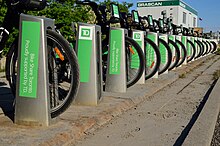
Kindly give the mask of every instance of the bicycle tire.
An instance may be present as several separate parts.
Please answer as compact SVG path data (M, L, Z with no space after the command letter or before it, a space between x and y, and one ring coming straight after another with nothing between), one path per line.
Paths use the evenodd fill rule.
M60 102L59 104L54 107L53 107L51 102L52 98L58 98L56 97L52 97L51 93L50 96L50 110L51 118L54 118L58 116L64 112L71 104L75 98L76 95L78 91L79 85L79 67L77 57L75 53L71 48L69 44L62 36L55 32L51 30L47 30L46 37L47 35L47 42L48 46L46 47L53 47L48 45L54 45L54 43L58 43L56 44L61 46L58 46L63 48L58 48L68 60L69 61L65 64L69 63L70 65L71 80L70 87L68 90L68 92L64 98L58 100L61 100L59 101L54 101L56 102ZM6 61L6 76L8 80L13 93L14 95L16 92L16 80L14 80L16 77L15 72L12 73L11 71L15 71L16 70L15 63L16 65L17 56L15 55L17 51L17 44L19 43L14 42L10 48ZM48 65L49 77L51 73L52 74L49 61L48 61ZM50 56L54 57L53 59L55 59L55 58L54 54L52 54L48 53L48 60L50 59ZM59 88L56 90L60 90L59 95L60 97L60 92L64 92L64 89ZM55 52L51 49L48 49L48 51ZM52 44L50 44L50 39L52 40ZM51 85L49 91L53 90L55 89L51 89ZM49 79L50 84L52 84L50 79ZM63 75L62 80L64 80L64 76ZM12 61L12 57L14 58ZM56 59L56 63L58 62Z
M201 44L198 40L195 40L195 42L198 46L199 47L199 51L197 55L196 53L195 59L199 58L201 55L200 55L202 52L203 48Z
M213 44L213 49L211 53L215 53L215 52L217 49L217 44L213 41L210 42Z
M180 52L183 52L182 58L182 60L180 56L180 59L176 67L178 67L183 64L187 56L187 52L185 47L183 43L181 41L177 40L176 39L176 43L180 45L182 51Z
M187 62L193 61L192 60L195 56L196 51L195 53L196 49L195 46L191 40L187 40L187 44L188 42L190 44L193 51L192 55L188 58L187 57Z
M152 48L156 57L156 60L155 60L153 68L150 73L148 72L147 63L146 61L145 67L146 65L145 70L145 80L149 79L154 76L157 72L159 68L161 60L161 58L159 50L157 45L150 39L145 37L144 39L145 43L145 47L148 43ZM145 51L145 56L147 55L147 51ZM146 50L146 47L145 48Z
M199 56L200 58L203 54L204 50L204 45L200 40L196 40L198 41L198 44L199 42L201 47L200 50Z
M127 88L131 87L133 85L138 82L138 81L141 77L143 74L145 66L145 60L144 53L139 45L136 41L129 37L125 36L126 55L126 65L127 81ZM139 62L135 62L139 65L138 66L137 70L131 67L132 63L131 61L135 61L135 60ZM136 50L133 52L137 52L137 56L135 58L135 55L131 53L130 47L133 47L131 48ZM130 75L132 71L135 71L135 76L134 74L132 78L129 78L129 73Z
M209 46L209 49L207 54L211 53L212 49L212 46L210 42L208 40L207 42Z
M160 43L163 44L165 46L167 53L167 60L165 65L161 70L160 68L159 66L158 73L159 75L163 73L167 70L168 70L169 67L172 61L172 52L170 47L167 42L162 39L159 38L158 40L160 45Z
M205 56L208 52L208 46L207 42L203 41L201 42L204 44L204 48L207 48L205 49L204 50L204 51L202 55L203 56Z
M175 59L175 62L172 64L171 65L168 70L170 71L170 70L174 69L177 65L180 59L180 53L179 48L175 42L173 40L169 39L168 42L170 44L173 46L174 46L175 50L175 57L174 55Z

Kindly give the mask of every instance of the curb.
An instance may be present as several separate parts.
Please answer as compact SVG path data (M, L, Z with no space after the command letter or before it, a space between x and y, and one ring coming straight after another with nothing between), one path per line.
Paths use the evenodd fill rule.
M220 80L218 80L213 89L199 116L189 133L185 140L183 144L183 146L191 146L189 145L198 146L210 146L215 128L216 122L217 121L220 109L220 100L219 96L220 84Z

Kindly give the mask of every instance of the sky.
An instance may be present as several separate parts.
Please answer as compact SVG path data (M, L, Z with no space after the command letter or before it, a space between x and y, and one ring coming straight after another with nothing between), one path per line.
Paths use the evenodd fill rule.
M206 32L211 30L214 31L220 31L220 0L183 0L184 2L188 4L192 7L198 11L199 18L202 18L202 21L199 22L199 25L202 27L204 27L204 31L206 31ZM125 1L128 2L132 3L135 5L131 8L133 9L136 9L137 1L138 0L119 0L119 2ZM146 1L144 0L139 0L142 1Z

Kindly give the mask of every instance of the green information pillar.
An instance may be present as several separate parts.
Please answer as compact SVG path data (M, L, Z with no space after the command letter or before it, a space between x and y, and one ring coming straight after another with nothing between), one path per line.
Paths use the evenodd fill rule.
M182 36L181 40L186 49L187 49L187 36ZM187 63L187 55L186 53L186 58L184 60L183 65L186 65ZM186 51L187 53L187 50Z
M133 30L132 33L132 37L141 47L143 52L145 52L145 46L144 37L146 33L145 31L135 30ZM139 58L137 53L135 51L133 55L132 53L132 60L131 65L133 70L134 69L139 68ZM137 83L140 84L145 84L145 73L144 71L141 77Z
M156 64L156 55L151 45L147 44L146 47L146 74L148 74L153 69ZM151 39L155 44L158 44L158 33L150 32L147 33L147 38ZM158 70L155 75L151 78L158 78Z
M126 62L125 43L125 37L127 33L127 29L117 28L112 27L110 30L108 54L107 72L106 77L105 90L106 92L110 92L125 93L127 89L126 70Z
M78 93L76 98L75 103L81 105L96 105L100 102L102 95L103 88L102 79L102 57L101 32L101 27L96 25L83 23L78 23L78 28L76 46L76 50L78 58L80 71L80 85Z
M159 49L161 57L161 61L160 65L159 70L164 70L162 69L166 66L168 59L168 53L166 48L162 43L158 43L159 45ZM159 38L163 40L168 44L168 35L166 34L159 34ZM164 74L168 74L168 68L167 70L162 73Z
M54 20L45 18L21 14L20 17L19 35L18 60L18 66L17 83L15 111L15 123L25 125L40 125L47 126L51 123L50 108L49 83L48 74L48 56L46 31L48 27L54 29Z
M180 53L180 59L178 65L180 63L183 58L184 54L183 56L183 51L180 45L178 43L177 47L178 46ZM176 40L180 40L178 41L182 42L182 36L178 35L176 35ZM179 67L181 67L183 65L181 64Z
M195 56L198 56L199 52L200 49L198 44L196 42L198 39L198 37L194 37L194 42L196 50ZM195 60L199 59L197 58L193 59Z
M173 70L177 69L176 68L176 67L173 68L174 65L175 65L176 59L176 51L175 47L171 44L169 44L169 45L171 49L172 55L172 59L171 64L169 68L169 69L172 68L174 69ZM175 42L176 38L175 35L169 35L169 37L168 35L169 39Z

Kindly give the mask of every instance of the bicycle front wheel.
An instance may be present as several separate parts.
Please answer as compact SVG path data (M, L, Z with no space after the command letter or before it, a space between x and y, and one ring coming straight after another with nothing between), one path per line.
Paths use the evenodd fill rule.
M46 33L47 38L48 60L49 89L50 97L50 112L52 118L56 117L65 111L71 104L75 98L79 87L79 68L77 58L74 52L71 48L69 44L62 36L51 30L47 30L47 35ZM16 94L16 88L17 66L17 61L18 41L15 41L10 48L7 58L6 63L6 76L11 88L13 93Z
M158 47L151 39L147 38L145 38L146 49L145 53L146 51L146 61L145 76L145 80L149 79L154 76L157 72L160 66L161 60L160 52L159 51Z
M126 57L126 64L127 82L127 87L129 87L133 85L138 82L138 81L141 77L143 75L145 63L144 54L141 48L137 42L131 38L129 37L125 37Z

